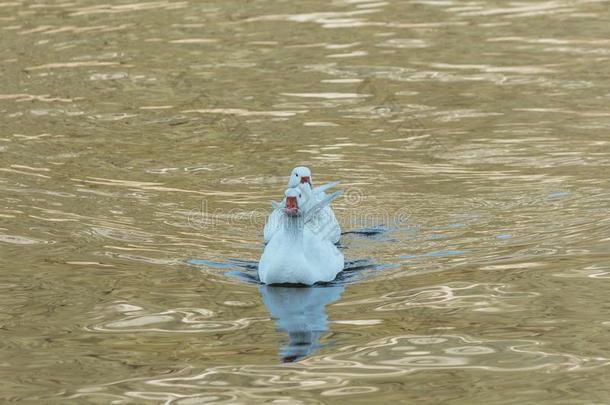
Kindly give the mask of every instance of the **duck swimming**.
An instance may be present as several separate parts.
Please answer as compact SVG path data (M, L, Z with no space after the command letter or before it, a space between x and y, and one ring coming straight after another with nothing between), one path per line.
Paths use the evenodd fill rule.
M323 209L342 194L342 190L325 196L318 200L313 192L305 191L303 186L288 188L285 192L285 204L273 203L274 209L279 212L279 226L270 238L259 261L258 274L260 281L266 284L299 284L312 285L318 282L328 282L334 280L338 273L342 271L344 266L344 257L332 241L322 236L307 226L319 213Z
M300 166L293 169L289 178L288 187L293 188L300 187L305 194L313 201L320 202L327 196L326 190L335 186L339 183L337 182L330 183L313 189L311 172L308 167ZM322 209L318 213L308 225L313 230L319 234L324 238L330 240L335 244L339 242L341 235L341 229L334 213L329 204ZM272 236L280 227L280 223L282 215L281 208L285 206L286 200L284 199L278 208L271 213L264 228L264 240L267 244Z

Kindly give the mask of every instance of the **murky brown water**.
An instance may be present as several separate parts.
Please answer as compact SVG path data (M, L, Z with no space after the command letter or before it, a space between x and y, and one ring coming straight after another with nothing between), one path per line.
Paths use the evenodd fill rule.
M380 1L354 0L286 2L161 1L96 3L92 1L39 2L18 0L0 2L0 250L0 362L1 400L46 403L379 403L420 401L426 403L603 403L610 401L610 179L610 2L601 0L506 1ZM339 179L348 191L334 208L346 229L384 225L389 231L377 236L344 235L346 260L371 259L375 264L328 288L292 290L256 286L228 260L257 260L262 250L261 233L270 198L279 199L290 171L297 163L310 166L318 183Z

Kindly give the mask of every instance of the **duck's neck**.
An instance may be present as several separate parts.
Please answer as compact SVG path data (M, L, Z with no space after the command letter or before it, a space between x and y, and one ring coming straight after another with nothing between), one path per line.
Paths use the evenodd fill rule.
M299 241L302 240L304 223L303 222L303 216L292 216L284 215L283 228L288 238L295 241Z

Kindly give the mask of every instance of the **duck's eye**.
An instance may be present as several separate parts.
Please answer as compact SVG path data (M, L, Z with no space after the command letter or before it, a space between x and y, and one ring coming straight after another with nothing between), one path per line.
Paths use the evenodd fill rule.
M299 174L295 173L295 177L298 177L298 175Z
M299 194L299 198L301 198L301 194Z

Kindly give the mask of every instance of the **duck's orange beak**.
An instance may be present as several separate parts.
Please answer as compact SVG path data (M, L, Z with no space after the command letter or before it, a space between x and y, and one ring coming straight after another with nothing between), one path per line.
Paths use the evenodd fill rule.
M301 184L308 183L310 186L311 188L311 181L309 176L302 176L300 182Z
M286 204L285 211L288 215L292 216L296 216L298 213L298 205L297 198L298 197L292 196L286 198Z

